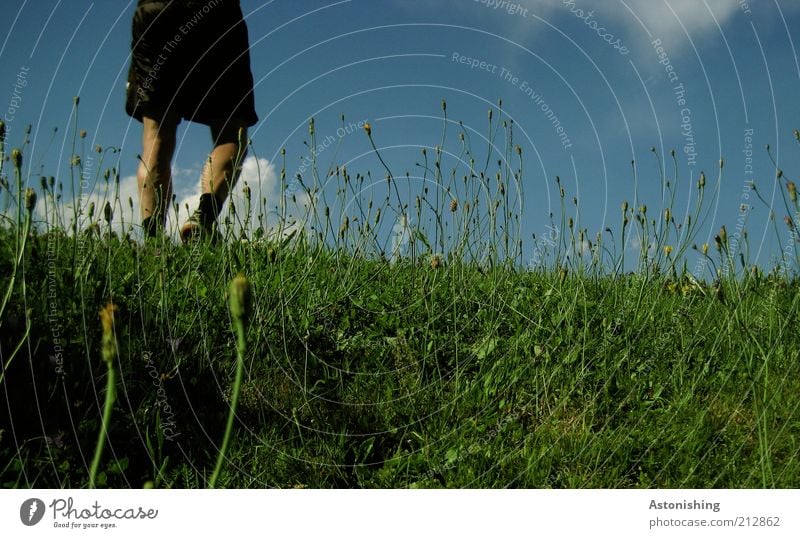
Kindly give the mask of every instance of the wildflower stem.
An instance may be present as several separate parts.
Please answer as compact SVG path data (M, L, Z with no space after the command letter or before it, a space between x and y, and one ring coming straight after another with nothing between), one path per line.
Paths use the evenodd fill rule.
M116 372L113 363L109 363L107 372L106 389L103 417L96 445L93 459L90 468L89 487L93 489L96 488L96 480L99 467L107 437L113 409L116 399Z
M246 330L250 312L251 298L251 291L249 281L241 274L233 280L229 289L230 309L237 338L237 360L235 377L232 391L231 402L225 431L218 455L214 470L208 484L210 488L214 488L217 482L227 450L232 430L243 377L244 365L244 356L246 352Z

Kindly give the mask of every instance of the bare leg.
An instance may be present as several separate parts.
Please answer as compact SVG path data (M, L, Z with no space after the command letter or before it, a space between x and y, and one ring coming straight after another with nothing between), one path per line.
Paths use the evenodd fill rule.
M231 121L226 124L211 125L211 131L214 147L204 167L200 180L202 193L198 210L192 215L187 223L181 228L181 238L186 241L210 231L230 191L235 185L241 171L241 164L245 156L247 144L247 127L242 121Z
M238 179L241 164L245 157L247 146L247 126L240 122L232 121L224 125L211 125L211 131L214 147L204 168L201 183L202 193L212 193L220 204L224 203L230 191L235 185Z
M169 202L171 195L171 162L174 152L176 143L177 119L173 116L168 116L160 121L147 117L143 117L143 150L137 173L138 185L140 196L140 208L145 234L151 236L164 227Z

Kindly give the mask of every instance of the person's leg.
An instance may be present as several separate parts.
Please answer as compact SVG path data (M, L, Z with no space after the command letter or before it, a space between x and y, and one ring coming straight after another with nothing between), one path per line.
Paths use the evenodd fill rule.
M175 148L178 119L174 115L168 114L161 121L144 115L143 119L143 149L137 173L138 185L140 196L140 210L144 232L147 237L155 236L159 231L163 230L171 196L171 163Z
M219 215L221 208L238 179L247 148L247 127L244 121L231 120L225 123L215 123L210 126L214 147L204 167L201 177L201 196L199 208L190 218L181 231L182 239L187 240L204 231L209 231Z
M247 127L244 122L231 120L224 125L211 125L211 133L214 146L204 169L202 179L202 193L213 193L216 199L224 203L230 191L235 185L241 171L241 166L247 150Z

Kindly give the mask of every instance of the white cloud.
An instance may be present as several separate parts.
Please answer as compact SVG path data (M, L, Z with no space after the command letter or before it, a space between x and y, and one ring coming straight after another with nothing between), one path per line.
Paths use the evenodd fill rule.
M650 42L657 37L670 46L672 55L692 49L689 37L696 42L704 39L704 32L718 34L717 23L725 30L725 24L738 14L745 16L738 0L517 0L518 4L529 11L525 14L509 14L494 6L502 3L492 0L471 0L467 2L459 1L460 6L469 10L478 17L485 17L485 10L498 12L498 16L505 16L503 23L510 29L508 37L523 44L532 37L531 28L533 16L539 16L571 37L570 33L575 31L571 24L569 32L565 28L568 21L574 22L579 16L586 18L586 31L593 32L599 27L604 28L622 41L631 51L651 55ZM598 25L588 26L589 21L596 21ZM733 36L726 36L730 41ZM605 45L599 41L598 45Z

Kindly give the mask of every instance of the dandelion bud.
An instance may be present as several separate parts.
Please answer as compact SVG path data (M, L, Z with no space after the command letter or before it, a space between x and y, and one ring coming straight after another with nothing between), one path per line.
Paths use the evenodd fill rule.
M110 224L113 218L113 209L110 202L106 202L106 204L104 208L104 217L106 221L106 222Z
M366 122L363 127L368 137L371 137L371 126L369 122Z
M665 255L669 256L673 251L673 247L669 245L665 246L663 248Z
M103 149L100 145L96 145L95 148L95 152L99 154L102 153Z
M102 346L101 350L102 358L109 366L113 364L113 362L116 357L115 324L118 307L112 303L109 303L99 311L102 330Z
M79 132L79 136L81 139L85 139L87 135L87 132L84 130L80 130Z
M243 274L239 274L231 283L229 287L229 303L230 311L234 321L247 323L251 314L252 308L252 289L248 280Z
M25 191L25 195L24 197L26 210L30 213L32 212L35 206L37 198L36 191L32 188L27 188Z
M455 212L457 210L458 206L458 202L456 199L452 199L450 205L450 210L451 212Z
M493 117L493 111L494 110L490 109L488 111L488 117L489 121L491 121Z
M20 149L14 148L11 153L11 160L13 165L17 170L21 170L22 166L23 158L22 153Z
M789 195L791 201L795 203L797 202L797 198L796 185L795 183L791 181L787 183L787 188Z

